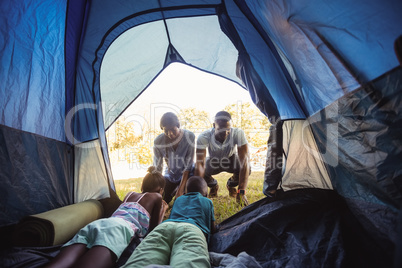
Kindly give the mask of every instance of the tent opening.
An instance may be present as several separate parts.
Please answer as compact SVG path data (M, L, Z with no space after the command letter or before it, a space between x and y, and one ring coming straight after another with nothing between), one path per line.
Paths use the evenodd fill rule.
M152 152L153 140L162 132L159 125L161 116L167 112L172 112L178 115L182 128L190 130L197 136L203 131L212 127L215 114L219 111L225 110L231 113L233 126L243 128L248 138L252 170L259 171L264 171L266 152L266 144L269 134L270 124L266 116L261 113L257 107L253 104L249 94L241 85L229 80L181 63L172 63L160 73L141 95L132 103L127 108L109 128L106 133L113 176L114 180L142 177L146 174L146 170L152 163Z

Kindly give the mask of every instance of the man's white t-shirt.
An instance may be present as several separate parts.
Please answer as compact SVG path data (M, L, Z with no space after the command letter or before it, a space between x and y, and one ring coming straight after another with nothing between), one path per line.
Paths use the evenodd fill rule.
M232 128L229 134L223 143L221 143L215 139L215 128L213 128L203 132L198 136L197 143L197 149L204 149L208 148L209 158L216 158L220 159L232 157L231 156L236 153L236 148L247 144L247 140L245 134L243 130L238 128Z

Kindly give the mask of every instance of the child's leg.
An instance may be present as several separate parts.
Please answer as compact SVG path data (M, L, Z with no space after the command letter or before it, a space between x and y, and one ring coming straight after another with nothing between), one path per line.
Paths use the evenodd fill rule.
M62 268L73 267L74 263L83 255L88 251L85 244L73 244L71 245L61 249L60 253L48 264L44 267L47 268Z
M121 268L145 267L152 264L165 265L169 264L169 260L171 248L172 237L174 233L174 223L168 222L164 222L151 231L140 244L136 248L133 253L127 261Z
M209 257L208 247L206 239L203 233L199 228L192 224L188 223L180 223L176 229L176 234L170 259L170 266L172 267L179 268L183 267L184 268L192 267L197 268L211 267Z
M74 265L74 268L88 268L92 267L97 268L109 268L114 267L117 257L114 253L107 248L103 246L95 246L90 249L82 256L78 260Z

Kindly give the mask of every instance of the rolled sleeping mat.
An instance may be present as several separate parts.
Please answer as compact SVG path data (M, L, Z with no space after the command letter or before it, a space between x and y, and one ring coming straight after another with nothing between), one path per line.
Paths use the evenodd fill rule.
M13 244L17 246L32 247L30 246L39 247L50 246L63 244L69 240L84 226L93 221L103 217L103 206L99 201L91 199L82 202L55 209L42 213L28 216L20 220L20 222L16 225L13 236Z

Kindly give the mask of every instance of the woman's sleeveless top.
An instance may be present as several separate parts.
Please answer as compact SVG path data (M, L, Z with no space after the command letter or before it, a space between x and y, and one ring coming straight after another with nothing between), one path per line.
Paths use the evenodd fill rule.
M136 234L140 237L144 237L148 233L149 227L150 216L147 210L138 203L143 197L147 193L145 193L135 202L125 202L133 192L131 192L123 201L123 202L118 208L112 215L111 217L116 217L121 218L128 222Z

